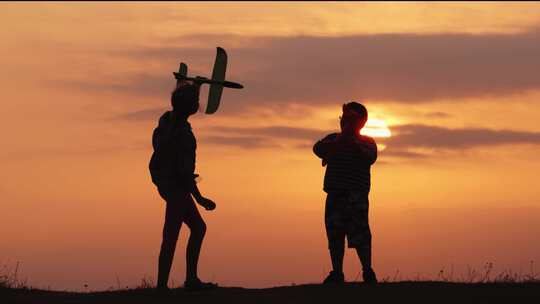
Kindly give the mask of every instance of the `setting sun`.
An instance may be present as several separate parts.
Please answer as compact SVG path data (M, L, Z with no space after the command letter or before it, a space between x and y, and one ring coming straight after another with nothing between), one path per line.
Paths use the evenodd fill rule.
M363 136L364 135L372 137L381 137L386 138L391 137L391 132L389 128L387 126L384 120L380 119L368 119L368 120L365 126L360 132Z

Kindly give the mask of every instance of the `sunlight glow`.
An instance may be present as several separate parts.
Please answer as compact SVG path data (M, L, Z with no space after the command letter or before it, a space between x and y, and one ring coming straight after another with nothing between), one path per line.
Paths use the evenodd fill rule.
M391 132L389 128L387 126L384 120L380 119L372 118L370 118L363 129L361 129L360 134L372 137L385 137L383 138L391 137Z

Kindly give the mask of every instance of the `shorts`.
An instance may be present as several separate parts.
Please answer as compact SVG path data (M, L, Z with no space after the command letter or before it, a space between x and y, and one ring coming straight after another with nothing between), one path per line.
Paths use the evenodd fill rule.
M371 234L368 217L369 202L368 195L362 192L347 191L336 193L328 193L325 210L325 224L328 240L329 248L334 248L338 246L343 246L345 237L346 237L349 248L371 248Z
M178 238L181 226L183 222L190 228L191 232L202 232L206 230L206 225L200 214L190 193L184 190L175 183L161 183L158 187L158 191L160 195L166 202L166 211L163 232L163 240L166 242L175 244Z

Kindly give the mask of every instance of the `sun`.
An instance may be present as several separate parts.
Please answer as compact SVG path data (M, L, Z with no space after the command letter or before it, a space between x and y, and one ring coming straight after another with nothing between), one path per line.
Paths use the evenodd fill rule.
M364 128L361 129L360 134L363 135L372 137L377 138L387 138L392 136L391 132L384 120L375 118L369 118Z

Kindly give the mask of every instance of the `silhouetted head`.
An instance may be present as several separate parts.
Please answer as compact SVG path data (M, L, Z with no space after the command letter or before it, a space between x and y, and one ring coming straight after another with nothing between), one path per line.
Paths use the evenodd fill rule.
M361 130L364 126L367 121L368 117L367 109L361 104L356 102L350 102L342 106L343 113L340 119L340 124L342 133L355 134Z
M182 116L188 117L194 114L198 111L199 107L199 97L200 87L196 85L188 84L176 88L172 93L171 99L171 103L173 110L178 113Z

